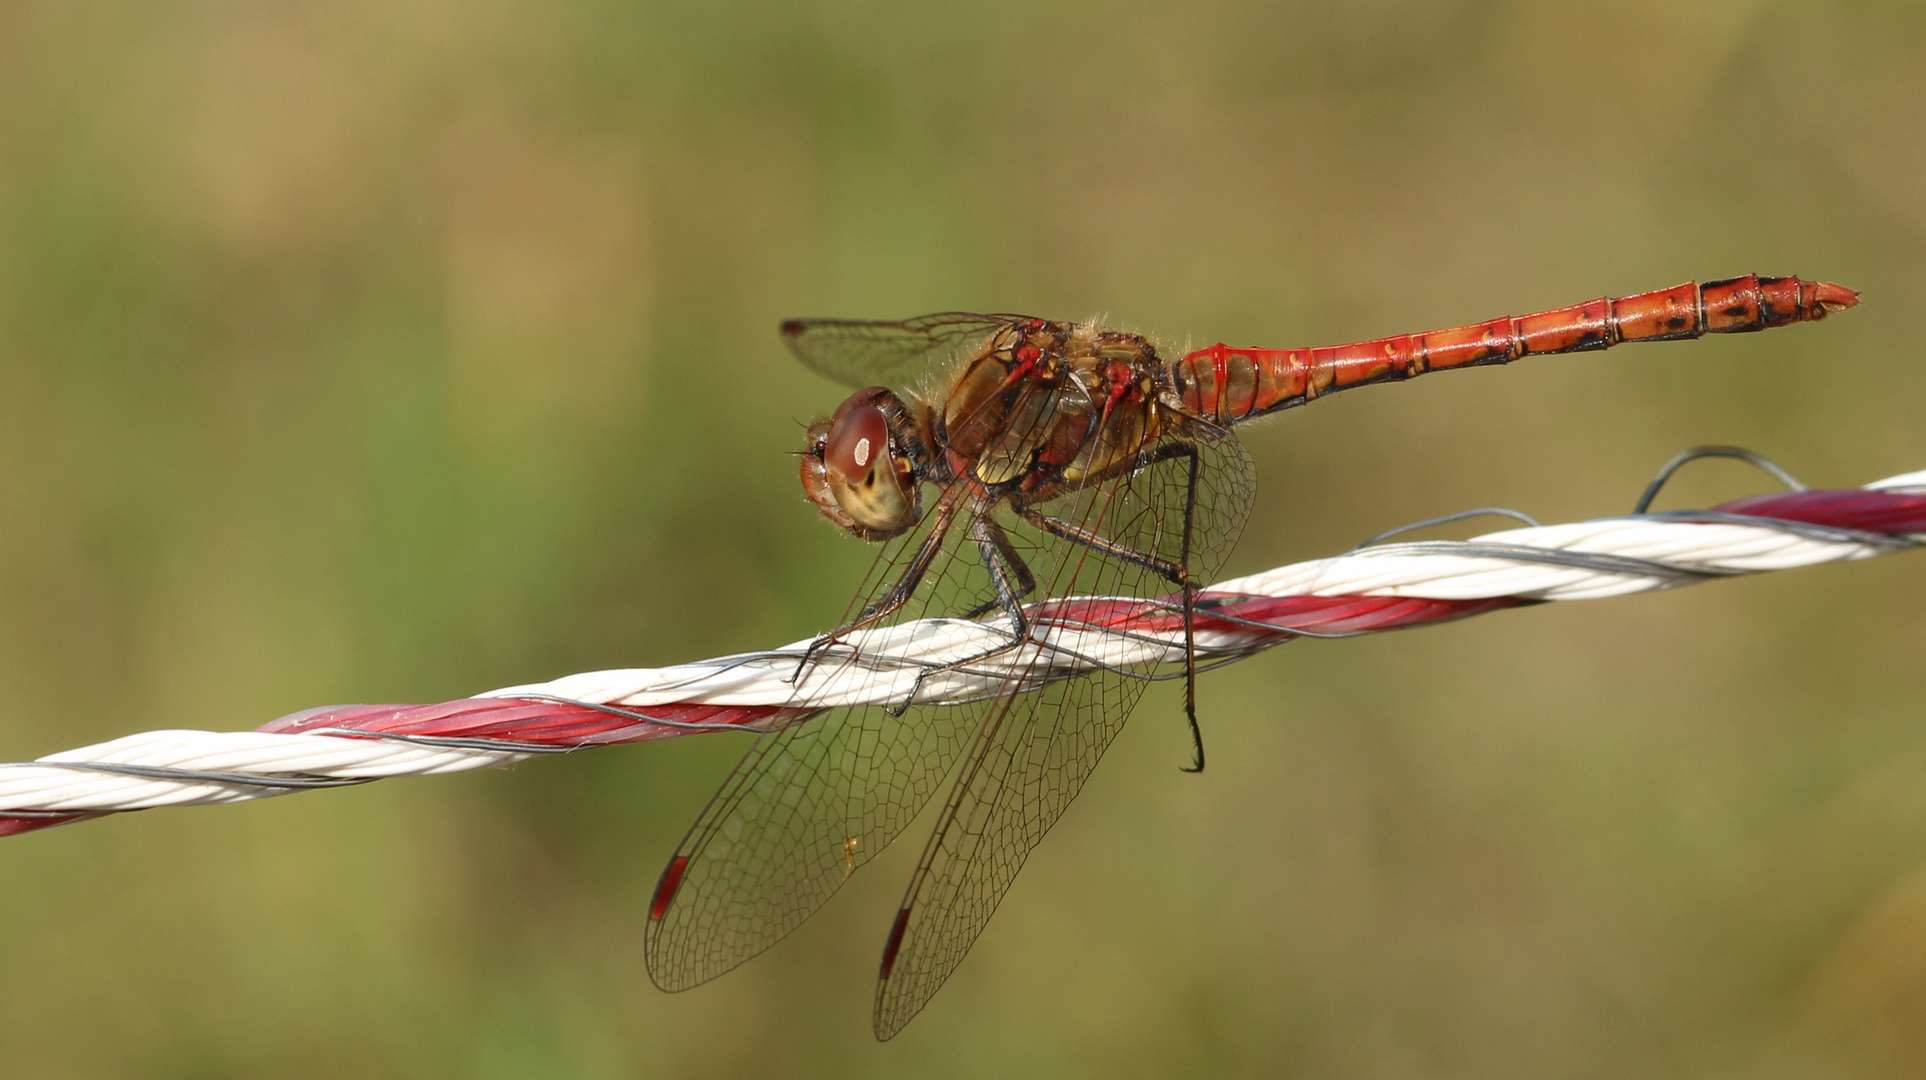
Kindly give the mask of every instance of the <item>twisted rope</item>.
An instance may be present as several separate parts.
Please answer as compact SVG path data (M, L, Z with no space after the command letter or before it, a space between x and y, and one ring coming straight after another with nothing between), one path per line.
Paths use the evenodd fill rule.
M0 767L0 836L132 809L243 801L398 776L430 775L512 763L535 755L723 730L767 732L838 706L956 703L1004 691L1014 679L1025 691L1102 668L1155 680L1184 658L1181 604L1176 598L1072 597L1031 606L1032 633L1022 644L959 668L948 665L1012 640L1006 615L978 620L926 619L851 634L799 668L810 642L668 667L590 672L437 704L332 706L293 714L248 732L152 731ZM1218 583L1199 595L1195 641L1201 665L1224 664L1296 637L1342 637L1428 624L1524 604L1617 596L1769 571L1868 558L1926 544L1926 470L1850 489L1787 492L1746 498L1711 508L1509 529L1462 541L1374 542L1347 553ZM1681 454L1640 501L1642 509L1669 473L1690 456L1745 456L1745 452L1716 448Z

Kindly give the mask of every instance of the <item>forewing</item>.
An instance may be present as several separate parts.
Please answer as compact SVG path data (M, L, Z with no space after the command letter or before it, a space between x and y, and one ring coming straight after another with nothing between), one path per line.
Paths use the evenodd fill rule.
M968 952L1031 851L1075 797L1141 695L1148 671L1103 670L1028 693L1007 695L984 719L910 884L886 946L873 1017L878 1038L889 1039L921 1009ZM1191 520L1189 551L1193 580L1202 583L1217 571L1242 525L1253 487L1249 458L1234 438L1197 444L1196 498L1192 501L1190 457L1166 458L1042 508L1126 547L1177 562L1184 555L1186 514ZM1029 559L1048 595L1169 596L1174 590L1168 581L1113 554L1103 555L1080 543L1025 533L1034 547ZM1051 640L1080 653L1098 650L1104 630L1057 628Z
M951 359L966 346L982 341L994 333L1029 318L1021 315L944 312L901 321L873 321L830 319L800 319L783 322L780 332L791 350L807 367L852 388L894 383L929 364Z
M833 709L758 737L683 840L662 877L646 931L646 958L652 980L664 990L683 990L720 975L774 944L822 906L860 866L882 851L925 805L995 701L983 700L964 705L913 705L899 719L880 707ZM995 594L965 527L951 528L913 601L891 621L970 611ZM929 534L926 527L882 546L851 608L859 609L900 577L903 565ZM858 659L841 647L825 650L807 671L804 686L861 675Z
M779 941L828 900L856 869L882 850L928 801L971 732L969 710L914 708L898 719L872 707L833 710L758 738L684 839L667 871L646 932L646 958L651 978L662 990L682 991L723 973Z

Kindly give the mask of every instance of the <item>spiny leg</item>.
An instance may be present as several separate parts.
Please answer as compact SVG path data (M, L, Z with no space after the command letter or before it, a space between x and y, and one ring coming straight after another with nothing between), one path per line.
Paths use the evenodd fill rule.
M1011 640L993 648L919 672L909 694L901 704L885 708L891 716L900 716L915 702L926 679L941 672L959 669L1018 647L1029 636L1029 619L1021 604L1021 598L1036 587L1032 573L1014 549L1003 529L987 513L972 519L970 529L997 595L997 603L1011 620Z
M790 681L798 684L804 672L814 660L818 651L838 642L844 635L888 617L905 606L920 584L938 555L956 512L954 503L946 501L938 506L930 531L894 584L881 596L867 604L854 620L813 640L806 649Z
M1016 510L1020 517L1042 531L1087 547L1097 552L1148 570L1176 585L1183 585L1188 579L1186 567L1149 553L1118 543L1082 526L1023 507Z
M990 531L991 539L1005 561L1004 566L1016 576L1018 587L1014 594L1019 599L1031 595L1036 589L1035 579L1025 561L1019 556L1010 542L1007 534L999 525ZM1006 605L1001 595L965 612L961 617L967 619L975 619Z
M1180 768L1187 772L1202 772L1206 760L1195 706L1196 651L1195 646L1195 607L1196 587L1190 579L1189 568L1194 532L1197 491L1202 461L1194 444L1178 441L1158 448L1150 463L1187 458L1187 472L1179 563L1120 544L1081 526L1023 507L1016 508L1017 514L1040 530L1151 571L1180 587L1183 607L1185 682L1185 714L1193 740L1193 765ZM1141 461L1132 464L1141 469L1145 463Z
M1190 446L1184 512L1181 559L1184 569L1182 588L1185 640L1185 713L1193 740L1194 762L1192 766L1179 768L1186 772L1201 773L1205 766L1205 751L1195 706L1196 660L1195 633L1195 614L1196 588L1189 577L1196 502L1201 462L1195 446Z

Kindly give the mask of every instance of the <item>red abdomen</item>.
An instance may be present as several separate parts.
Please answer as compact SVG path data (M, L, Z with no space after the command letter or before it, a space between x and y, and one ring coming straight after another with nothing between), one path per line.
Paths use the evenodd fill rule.
M1171 366L1175 388L1187 409L1229 425L1300 404L1337 391L1371 383L1406 379L1434 370L1508 363L1522 356L1599 350L1624 342L1693 339L1708 333L1746 332L1817 319L1857 304L1857 293L1837 285L1795 278L1749 276L1701 284L1692 283L1622 298L1604 298L1535 314L1501 318L1473 325L1334 347L1298 349L1231 348L1220 343L1188 354Z

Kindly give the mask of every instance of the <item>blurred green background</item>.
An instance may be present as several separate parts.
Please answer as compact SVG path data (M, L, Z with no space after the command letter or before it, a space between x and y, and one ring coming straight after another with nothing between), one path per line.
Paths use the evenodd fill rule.
M959 306L1108 319L1179 343L1330 344L1751 271L1832 279L1865 291L1864 307L1824 326L1536 362L1350 394L1249 432L1262 486L1233 573L1326 554L1399 522L1496 502L1554 521L1623 511L1663 460L1693 443L1740 442L1825 487L1926 467L1926 9L1908 2L969 4L362 0L339 4L21 1L0 11L0 761L157 727L245 728L324 702L429 701L596 668L662 664L794 640L830 624L869 556L801 502L788 452L843 392L790 361L773 330L793 314L895 317ZM1300 643L1211 676L1202 688L1211 770L1191 778L1175 694L1156 689L946 990L890 1045L868 1033L873 971L920 832L770 954L690 994L657 993L640 960L645 903L662 862L745 743L706 737L236 807L137 814L0 843L0 1062L17 1077L1260 1076L1349 1077L1901 1077L1926 1067L1926 554L1617 600L1546 607L1379 639ZM1661 505L1699 506L1771 486L1734 462L1688 470Z

